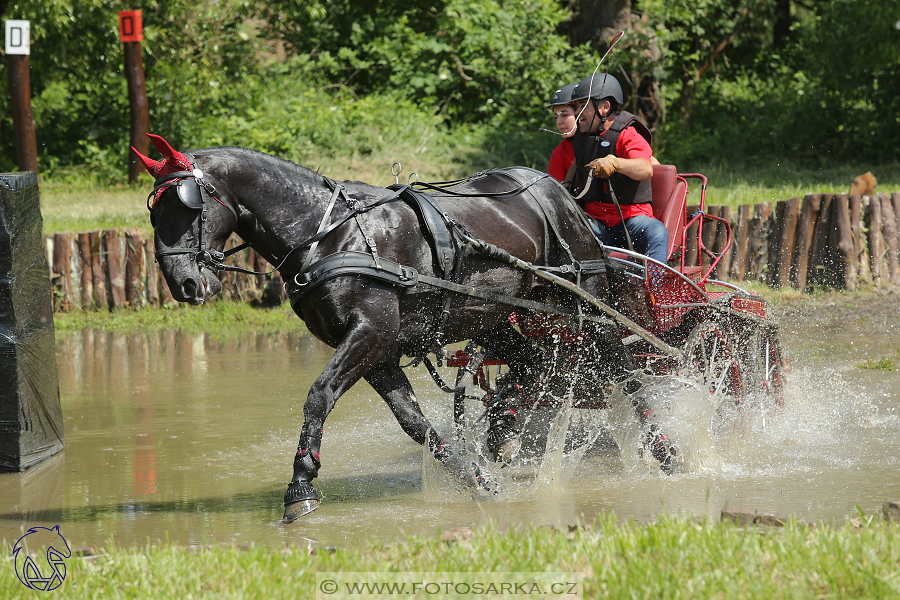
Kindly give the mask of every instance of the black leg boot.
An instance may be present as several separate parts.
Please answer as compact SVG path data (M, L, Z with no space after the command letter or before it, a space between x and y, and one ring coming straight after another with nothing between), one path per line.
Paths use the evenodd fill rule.
M513 461L521 448L521 429L516 408L512 405L503 405L491 410L489 417L489 427L486 440L486 446L493 460L507 465Z
M661 471L667 474L672 474L678 470L680 463L677 451L669 437L663 432L655 421L654 412L641 391L641 384L635 380L630 380L625 387L625 393L631 396L632 403L644 434L643 447L648 450L651 456L659 462Z
M318 508L320 501L318 495L311 482L316 476L321 465L319 451L321 444L322 428L306 423L301 430L301 435L293 466L293 476L284 497L284 521L289 522L307 514Z

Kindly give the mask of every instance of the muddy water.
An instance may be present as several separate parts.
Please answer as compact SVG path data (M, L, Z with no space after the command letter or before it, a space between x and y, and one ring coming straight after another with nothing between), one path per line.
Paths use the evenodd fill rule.
M710 399L684 385L674 392L683 398L673 416L688 440L686 472L666 477L615 445L627 442L627 426L611 411L577 411L564 415L548 410L538 414L530 428L541 432L540 419L586 433L592 444L577 450L550 435L549 452L532 452L523 466L497 472L503 492L489 497L461 494L447 486L417 445L404 435L384 404L364 382L343 397L327 422L318 488L324 499L321 508L295 524L280 526L281 502L302 420L302 401L331 354L325 346L307 337L259 336L229 343L177 334L129 335L86 330L62 337L57 348L67 449L62 454L22 474L0 475L0 538L12 543L30 527L59 525L72 546L102 547L110 539L127 546L166 540L175 543L355 544L366 539L388 539L460 526L567 523L612 510L620 517L647 521L664 512L716 516L725 508L755 511L837 522L856 515L856 506L873 515L885 499L900 499L900 384L896 372L858 369L862 359L896 354L893 316L865 320L799 318L785 311L785 342L793 363L784 412L777 420L753 419L713 431L708 428ZM451 405L421 369L409 371L426 414L447 431Z

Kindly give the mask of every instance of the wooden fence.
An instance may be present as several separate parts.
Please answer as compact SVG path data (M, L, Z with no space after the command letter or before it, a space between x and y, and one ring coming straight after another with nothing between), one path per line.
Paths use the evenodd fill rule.
M68 231L45 237L54 295L54 309L65 313L74 309L95 310L113 310L128 307L157 306L174 301L156 262L153 239L144 239L139 229L126 229L121 234L115 229L74 234ZM273 305L283 300L282 282L277 272L266 276L229 272L222 279L222 297ZM231 256L228 263L257 271L266 271L271 269L267 262L251 249L245 249ZM226 250L240 243L233 236L228 242Z
M900 191L869 196L810 194L781 201L731 207L708 206L707 213L727 219L732 225L733 241L716 270L714 277L733 281L756 280L775 288L789 286L805 291L815 286L838 289L900 285ZM153 239L144 239L139 229L127 229L121 234L116 230L56 234L45 238L56 310L112 310L126 307L157 306L174 301L156 263ZM230 272L222 275L222 297L271 305L283 301L282 281L277 272L266 276ZM260 272L271 269L267 262L250 248L232 255L228 263ZM727 239L725 227L706 224L703 233L704 246L721 253ZM696 243L688 244L685 262L696 265L698 252ZM232 236L225 249L241 243ZM688 215L694 214L699 207L688 206ZM688 236L696 241L696 231Z
M737 208L709 206L707 212L727 219L732 225L733 243L716 270L715 277L733 281L754 280L761 281L774 288L791 287L804 291L816 287L853 290L859 287L880 287L900 284L900 238L900 193L894 192L868 196L821 194L811 194L780 201L741 206ZM704 245L719 253L725 243L724 226L715 231L704 231ZM691 250L696 256L696 250L689 247L686 259L691 260ZM693 214L698 207L688 207L689 214Z

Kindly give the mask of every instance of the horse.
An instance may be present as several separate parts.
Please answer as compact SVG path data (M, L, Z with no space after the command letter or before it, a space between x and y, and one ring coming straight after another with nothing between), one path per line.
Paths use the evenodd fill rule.
M225 267L223 247L233 232L281 272L293 309L311 333L334 349L333 356L310 388L303 407L304 420L284 501L285 523L317 509L320 499L312 483L320 468L324 423L341 395L363 378L388 404L403 430L453 473L474 485L490 486L471 463L467 465L427 420L400 365L402 356L419 357L450 343L471 339L507 362L515 382L532 386L545 366L541 355L509 324L510 304L554 297L559 307L577 304L570 293L555 290L533 270L512 267L510 255L524 265L552 268L594 297L607 300L612 292L603 267L606 255L565 188L545 174L519 167L484 172L460 181L450 189L436 189L421 205L401 198L408 185L383 188L356 181L337 182L307 168L265 153L234 146L176 151L161 136L149 136L163 157L157 162L134 151L157 182L148 200L158 263L175 300L199 306L222 288L217 273ZM619 383L635 370L635 361L622 342L618 328L608 320L591 319L591 307L576 307L590 341L594 381ZM492 413L491 429L502 442L516 437L517 412L511 401ZM577 274L577 266L592 262L602 267ZM435 220L451 224L442 234ZM444 288L422 283L445 281Z

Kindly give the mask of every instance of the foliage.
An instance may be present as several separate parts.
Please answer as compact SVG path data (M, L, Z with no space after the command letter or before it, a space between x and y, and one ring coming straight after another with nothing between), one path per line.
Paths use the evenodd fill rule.
M144 54L152 129L179 147L234 143L272 152L317 167L393 153L399 139L412 136L424 162L439 161L459 169L504 160L542 167L558 137L535 135L538 126L553 127L544 103L558 85L582 79L593 70L597 56L584 47L573 48L555 29L569 15L556 0L261 0L0 0L2 17L32 20L31 84L42 175L79 168L106 183L124 180L129 133L129 113L116 14L120 9L142 9L145 27ZM663 102L654 149L663 160L676 163L755 162L764 170L787 158L810 166L830 166L847 161L897 162L900 152L893 142L900 133L900 3L889 0L631 0L636 25L610 58L609 72L658 91ZM14 169L14 151L5 60L0 62L0 170ZM441 144L445 152L424 159L434 140L458 138L460 143Z
M145 34L143 49L152 128L180 144L193 116L220 102L232 105L234 85L256 64L252 31L246 20L254 6L246 0L23 0L10 1L3 18L29 19L32 23L31 72L31 92L42 172L53 172L60 166L86 164L107 179L122 172L126 161L130 129L129 110L121 43L118 38L118 10L142 9ZM0 155L0 170L12 170L14 157L8 85L5 62L0 64Z
M381 0L375 3L352 0L272 0L270 15L277 12L282 18L270 19L271 33L283 39L293 51L308 59L318 72L333 83L352 87L359 95L394 90L412 100L432 106L455 122L513 123L534 128L546 122L545 104L557 87L581 78L580 72L593 67L590 53L584 48L572 49L554 30L565 14L553 0L429 0L417 4L396 0Z
M859 368L874 370L892 371L897 369L897 367L893 358L891 357L884 357L877 359L869 359L860 364Z
M680 109L681 117L670 118L662 133L665 151L675 161L741 160L748 156L798 159L812 165L830 165L840 161L896 160L900 154L892 141L900 131L900 5L890 0L824 0L807 5L798 2L765 0L703 0L699 2L642 0L641 5L659 26L665 49L665 96L671 110ZM776 6L791 6L792 26L789 37L777 38L773 29ZM736 31L737 35L714 61L709 61L715 49ZM698 79L697 72L709 62L709 69Z

